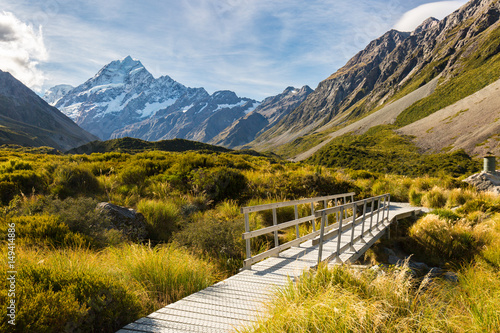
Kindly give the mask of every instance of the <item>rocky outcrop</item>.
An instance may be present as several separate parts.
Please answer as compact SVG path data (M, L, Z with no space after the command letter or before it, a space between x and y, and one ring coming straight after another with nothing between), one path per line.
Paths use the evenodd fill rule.
M129 240L136 241L142 241L147 237L146 224L144 216L132 209L115 205L107 202L102 202L97 205L96 210L106 219L110 222L113 228L122 232Z
M487 192L493 192L500 195L500 172L498 171L492 173L488 173L483 171L483 172L475 174L463 180L465 182L475 187L477 190Z

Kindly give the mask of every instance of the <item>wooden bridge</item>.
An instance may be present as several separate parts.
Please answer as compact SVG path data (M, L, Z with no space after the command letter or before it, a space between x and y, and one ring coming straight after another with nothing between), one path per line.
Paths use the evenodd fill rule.
M271 299L274 289L287 285L288 278L295 279L305 270L313 268L323 261L327 261L331 264L354 262L377 240L385 233L390 233L390 225L399 219L422 213L421 209L412 207L403 203L391 203L388 194L354 202L354 192L337 195L241 208L245 218L245 232L242 237L246 242L246 259L241 272L212 286L184 298L161 309L122 328L118 333L146 332L165 333L192 332L229 332L253 325L260 316L266 316L262 303ZM258 214L262 218L272 216L272 226L251 230L256 224ZM264 240L271 241L275 246L265 252L253 254ZM295 239L280 245L280 232L294 235ZM292 220L279 223L281 218L294 214Z

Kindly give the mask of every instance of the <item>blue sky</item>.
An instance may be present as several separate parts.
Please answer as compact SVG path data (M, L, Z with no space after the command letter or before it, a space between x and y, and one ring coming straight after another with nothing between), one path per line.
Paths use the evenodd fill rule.
M189 87L205 87L209 93L223 89L234 90L239 96L260 99L282 92L289 85L300 87L307 84L314 89L318 83L344 65L347 60L373 40L392 28L409 31L429 16L441 18L459 8L465 1L379 0L169 0L162 1L100 0L0 0L0 65L0 69L11 72L20 80L40 93L56 84L78 85L90 78L105 64L128 55L140 60L155 77L166 75Z

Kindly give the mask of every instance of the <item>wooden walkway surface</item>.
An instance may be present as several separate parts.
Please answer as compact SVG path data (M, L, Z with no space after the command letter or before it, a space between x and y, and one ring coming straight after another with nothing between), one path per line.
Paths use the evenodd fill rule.
M287 284L289 278L293 279L301 275L303 271L316 266L318 262L319 248L311 240L280 253L278 257L272 257L255 264L249 269L244 271L203 290L188 296L126 326L119 330L118 333L148 332L161 333L196 332L231 332L239 328L253 325L259 316L265 316L263 303L271 298L274 290ZM353 247L350 247L340 255L341 262L354 262L377 240L386 232L387 226L399 218L421 213L422 209L409 206L407 203L391 203L388 216L369 232L367 237L355 243ZM339 240L335 237L323 243L322 260L326 259L336 252ZM351 229L342 232L341 241L342 248L351 239ZM356 226L355 235L361 235L361 226ZM332 258L331 263L339 262L337 258Z

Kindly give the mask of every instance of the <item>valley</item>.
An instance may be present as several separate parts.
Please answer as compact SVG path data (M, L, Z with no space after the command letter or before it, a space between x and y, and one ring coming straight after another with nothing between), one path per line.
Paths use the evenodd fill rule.
M248 256L258 255L321 228L321 218L311 218L318 209L327 208L328 202L300 204L244 214L241 208L353 192L356 201L388 194L391 201L429 211L421 217L410 216L397 220L388 230L390 237L382 237L352 265L319 265L290 280L268 297L262 317L242 331L251 332L500 332L500 196L464 182L468 177L483 178L483 157L489 156L489 179L499 178L490 161L500 155L500 0L472 0L442 19L428 18L411 31L389 30L369 42L334 73L327 73L314 90L307 85L286 85L260 99L243 97L231 90L187 86L164 74L157 77L137 59L128 56L102 64L96 74L76 85L60 84L37 94L8 72L0 70L0 201L1 253L15 269L15 296L5 289L0 292L0 303L15 302L15 332L114 332L147 316L151 330L167 331L160 319L149 315L177 301L237 274ZM224 73L236 83L246 81L265 83L260 77L237 77L230 65L212 71ZM0 332L11 332L13 325L6 320L13 311L1 306ZM245 242L246 223L252 231L272 227L270 234L259 234ZM247 52L243 49L210 53L210 58L234 56ZM352 207L349 212L351 221L368 213ZM284 42L265 46L274 52L288 44ZM191 321L193 309L176 309ZM300 226L280 225L296 219L305 220ZM228 8L217 20L232 16ZM0 275L5 280L11 277L5 268ZM0 39L15 38L1 31ZM187 70L174 68L176 75ZM209 329L198 323L200 332Z

